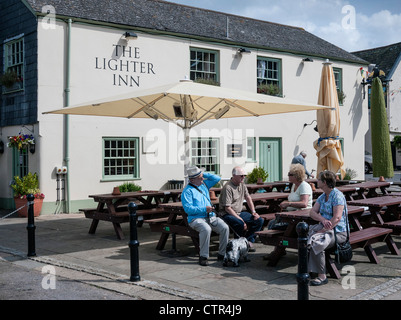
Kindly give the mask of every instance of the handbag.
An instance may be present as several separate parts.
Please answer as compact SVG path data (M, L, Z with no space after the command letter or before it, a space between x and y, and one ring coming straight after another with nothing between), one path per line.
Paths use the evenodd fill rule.
M349 230L348 221L347 206L346 209L346 219L347 237L346 241L342 243L338 243L337 240L336 232L336 228L334 228L335 244L335 251L334 249L335 258L336 262L340 263L344 263L350 261L352 258L353 254L351 245L349 241Z

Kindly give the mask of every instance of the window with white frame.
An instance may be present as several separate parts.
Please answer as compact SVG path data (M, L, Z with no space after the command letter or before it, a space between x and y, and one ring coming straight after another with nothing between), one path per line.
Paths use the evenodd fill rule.
M126 179L139 178L139 138L103 138L103 179Z
M282 90L281 67L281 60L272 58L264 57L258 57L257 62L257 92L264 94L280 96L282 95Z
M216 138L191 138L191 164L205 169L205 171L213 173L218 174L220 173L219 152L219 140Z
M213 84L218 84L219 80L218 67L218 51L196 48L190 48L190 79L194 81L198 80L202 80L208 83L209 82Z
M256 137L248 137L247 140L247 161L250 162L255 162L256 160Z
M5 92L19 90L23 89L24 69L24 42L22 36L20 38L8 41L4 45L4 73L2 79L2 84ZM6 80L5 75L7 78Z
M333 71L335 79L336 87L338 95L339 105L343 105L344 99L345 97L343 91L343 82L342 77L343 79L342 73L342 69L340 68L333 68Z

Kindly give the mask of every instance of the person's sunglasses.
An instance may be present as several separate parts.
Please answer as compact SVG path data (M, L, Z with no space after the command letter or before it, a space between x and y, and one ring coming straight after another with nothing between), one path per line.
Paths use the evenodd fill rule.
M294 174L288 173L288 176L294 176Z

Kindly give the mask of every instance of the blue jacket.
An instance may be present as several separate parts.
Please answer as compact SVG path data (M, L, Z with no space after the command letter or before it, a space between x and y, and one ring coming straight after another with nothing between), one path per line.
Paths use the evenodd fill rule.
M303 165L305 169L305 173L308 177L311 176L311 175L307 169L306 168L306 162L304 158L300 153L299 155L298 155L293 158L291 163L294 164L298 164L298 163Z
M207 216L206 206L212 206L209 194L209 189L222 179L218 176L210 173L203 172L203 177L205 178L204 183L197 187L201 192L192 186L188 184L184 189L181 195L181 200L184 209L188 216L188 223L197 218L206 218ZM216 214L214 213L210 213L210 217Z

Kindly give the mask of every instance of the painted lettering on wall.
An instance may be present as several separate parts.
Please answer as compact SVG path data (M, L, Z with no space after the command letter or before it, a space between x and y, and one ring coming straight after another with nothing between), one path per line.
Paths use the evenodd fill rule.
M117 44L113 44L113 53L111 58L101 57L95 57L95 69L99 70L112 71L110 78L111 84L115 86L125 86L129 87L140 86L140 80L142 75L156 75L153 63L141 60L140 51L140 47L134 47Z

